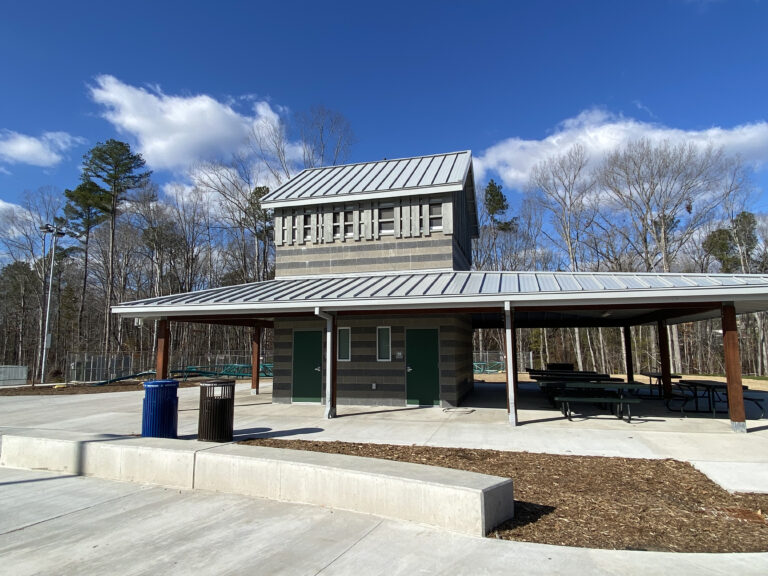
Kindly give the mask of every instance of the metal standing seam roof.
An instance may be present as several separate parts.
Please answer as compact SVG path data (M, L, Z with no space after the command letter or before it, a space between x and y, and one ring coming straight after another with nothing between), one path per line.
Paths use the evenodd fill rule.
M551 305L555 306L608 304L749 301L750 309L768 310L768 275L614 273L436 271L293 277L127 302L113 307L113 312L124 315L145 316L245 313L264 314L295 311L312 311L316 306L328 310L381 309L401 309L411 307L477 307L507 303L517 306Z
M311 200L313 204L336 202L341 200L350 201L365 198L401 196L412 194L426 194L452 191L463 188L471 163L471 150L443 154L306 169L278 188L264 196L261 201L262 205L273 208L299 204Z

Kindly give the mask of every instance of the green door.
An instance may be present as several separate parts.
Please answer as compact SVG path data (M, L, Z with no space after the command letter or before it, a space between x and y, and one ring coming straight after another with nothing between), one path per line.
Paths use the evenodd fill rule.
M406 392L407 404L412 405L439 405L439 342L437 329L407 329L406 334L406 382L407 388Z
M292 401L297 402L320 402L322 387L322 331L295 331L293 338L293 378Z

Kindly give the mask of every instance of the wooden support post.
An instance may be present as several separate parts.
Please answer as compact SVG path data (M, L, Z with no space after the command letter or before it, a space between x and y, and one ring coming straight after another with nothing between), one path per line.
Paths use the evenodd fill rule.
M729 414L733 431L746 432L745 412L743 394L740 356L735 308L732 304L723 304L721 309L725 365Z
M663 320L657 320L658 341L660 357L663 393L665 398L670 398L672 393L671 382L670 351L666 322Z
M253 328L252 337L252 365L251 388L251 394L258 395L259 393L260 379L260 343L263 330L259 325Z
M633 353L631 339L631 329L628 325L623 327L624 341L625 345L626 367L626 372L627 382L632 382L634 378Z
M157 324L157 347L156 370L156 380L163 380L168 379L169 373L169 340L170 338L169 323L168 319L160 319Z
M517 416L516 393L516 364L513 345L514 332L513 311L509 302L505 302L504 308L505 318L505 331L504 335L505 345L506 374L507 408L510 424L516 426L518 421Z

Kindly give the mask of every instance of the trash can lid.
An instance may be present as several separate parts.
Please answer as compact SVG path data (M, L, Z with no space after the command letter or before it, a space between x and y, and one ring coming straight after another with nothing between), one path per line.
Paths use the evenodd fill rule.
M148 381L144 383L144 388L149 388L172 387L178 387L179 383L177 380L167 379L169 380L160 380Z
M229 385L234 386L236 381L232 379L228 380L220 379L222 380L207 380L200 383L200 387L217 386L227 386Z

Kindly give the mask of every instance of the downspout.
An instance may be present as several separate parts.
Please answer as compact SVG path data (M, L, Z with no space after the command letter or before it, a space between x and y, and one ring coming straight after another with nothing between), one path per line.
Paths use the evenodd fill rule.
M328 313L324 312L318 307L315 307L315 316L326 320L326 326L325 330L326 340L325 379L326 384L325 407L325 417L330 420L336 416L336 408L333 396L333 335L334 316Z

